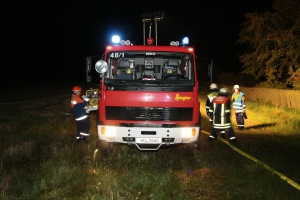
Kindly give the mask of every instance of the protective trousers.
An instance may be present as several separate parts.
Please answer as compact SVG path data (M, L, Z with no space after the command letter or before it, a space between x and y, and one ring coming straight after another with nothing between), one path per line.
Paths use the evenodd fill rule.
M230 140L235 139L235 135L233 130L231 126L230 128L226 129L228 130L228 135L230 139ZM219 129L213 128L212 129L211 133L209 137L213 139L216 139L217 137L217 133Z
M90 122L88 116L87 118L77 121L76 120L77 126L77 139L84 139L89 136Z
M243 130L244 128L244 120L243 113L235 113L236 117L236 119L237 125L239 130Z

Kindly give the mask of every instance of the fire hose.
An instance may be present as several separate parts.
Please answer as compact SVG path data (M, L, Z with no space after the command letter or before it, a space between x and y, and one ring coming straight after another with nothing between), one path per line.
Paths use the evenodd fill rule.
M224 139L222 138L217 138L220 140L224 143L226 144L234 150L240 154L253 161L261 165L265 168L267 169L274 174L278 175L280 178L284 180L292 186L300 191L300 185L294 181L284 175L266 164L265 163L250 155L244 152L233 145ZM207 132L202 130L201 132L205 134L209 135L211 134Z

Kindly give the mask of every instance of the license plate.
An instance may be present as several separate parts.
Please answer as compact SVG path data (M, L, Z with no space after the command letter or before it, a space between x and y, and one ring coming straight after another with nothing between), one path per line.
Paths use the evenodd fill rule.
M160 144L162 140L161 138L136 138L136 143L149 144Z

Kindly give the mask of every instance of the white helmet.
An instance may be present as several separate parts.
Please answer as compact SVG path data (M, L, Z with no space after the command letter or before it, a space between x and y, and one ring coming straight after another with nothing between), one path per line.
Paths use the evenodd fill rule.
M214 83L213 83L208 87L212 90L217 89L217 85Z
M224 94L227 95L228 91L229 90L225 87L223 88L221 88L219 92L220 94Z
M240 89L239 85L234 85L234 89Z

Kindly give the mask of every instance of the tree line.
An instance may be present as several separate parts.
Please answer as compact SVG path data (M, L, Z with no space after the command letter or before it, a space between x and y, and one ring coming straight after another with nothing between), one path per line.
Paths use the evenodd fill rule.
M245 47L245 51L239 57L239 58L243 65L243 69L242 73L253 75L256 79L260 81L261 86L277 88L287 88L300 89L300 8L300 0L274 0L271 8L263 13L254 12L254 13L245 13L246 21L241 24L242 27L237 43Z

